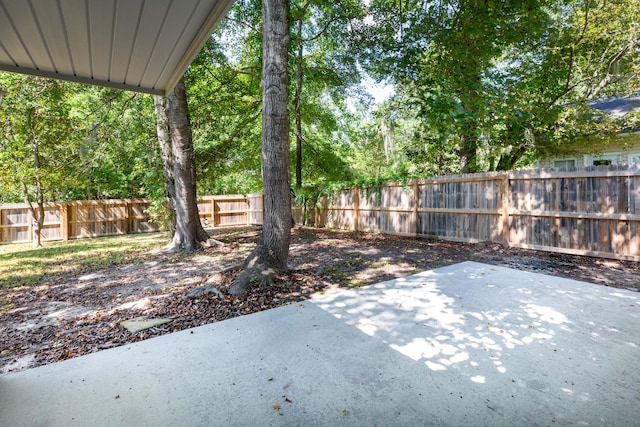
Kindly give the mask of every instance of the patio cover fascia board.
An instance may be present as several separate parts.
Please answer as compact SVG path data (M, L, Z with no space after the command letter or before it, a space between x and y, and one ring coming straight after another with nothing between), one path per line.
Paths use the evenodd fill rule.
M213 8L191 44L182 56L180 61L166 84L165 95L175 86L202 48L220 22L227 14L236 0L221 0L215 4L222 6Z
M0 70L157 95L166 95L180 79L211 34L233 5L236 0L194 0L189 3L179 0L152 1L82 0L58 2L54 0L43 0L28 2L21 0L0 0ZM182 27L173 26L170 31L165 32L166 27L173 24L168 17L170 11L183 17ZM111 75L115 65L126 69L119 78L106 78L100 76ZM73 33L85 29L88 40L78 41L73 39ZM137 23L135 30L127 26L115 26L125 20ZM116 29L123 32L123 28L132 34L128 38L116 33ZM165 65L161 70L151 65L160 61ZM133 17L123 11L134 10L140 14ZM164 20L153 21L149 16L163 16ZM143 80L150 70L156 73L153 77ZM50 34L64 35L65 40L58 40ZM146 41L146 47L152 45L154 49L141 49L145 44L139 40ZM112 32L98 32L98 27L106 28ZM147 26L141 24L141 19L146 19ZM122 41L124 46L116 45L117 41ZM100 15L96 10L109 12ZM57 67L61 62L69 65ZM108 62L99 56L109 57ZM74 8L83 9L75 13ZM112 25L105 24L100 17ZM99 62L102 68L95 66Z

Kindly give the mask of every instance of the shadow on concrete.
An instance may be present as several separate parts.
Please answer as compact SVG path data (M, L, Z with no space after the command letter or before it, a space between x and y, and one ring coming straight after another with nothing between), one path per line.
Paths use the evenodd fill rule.
M635 425L640 416L639 315L637 293L482 264L468 262L363 288L326 294L304 302L185 331L14 374L0 376L0 425L189 425L193 426L302 425L388 426L429 425Z

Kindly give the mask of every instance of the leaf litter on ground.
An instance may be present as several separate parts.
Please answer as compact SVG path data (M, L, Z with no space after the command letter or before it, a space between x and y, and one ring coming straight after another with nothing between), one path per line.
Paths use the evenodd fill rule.
M495 243L469 244L439 240L296 227L293 231L288 272L278 276L272 286L256 285L243 296L228 295L226 291L239 271L228 268L240 263L252 249L259 235L259 228L216 229L212 231L213 237L225 245L212 245L197 253L174 255L164 254L152 245L119 264L69 270L65 272L41 273L34 285L0 288L0 374L47 364L154 337L293 303L303 308L303 301L330 288L363 286L469 260L571 278L621 288L637 287L636 281L640 271L640 263L557 254L504 247ZM127 331L121 322L141 317L152 319L164 318L172 321L134 333ZM218 292L204 292L187 297L189 293L210 281Z

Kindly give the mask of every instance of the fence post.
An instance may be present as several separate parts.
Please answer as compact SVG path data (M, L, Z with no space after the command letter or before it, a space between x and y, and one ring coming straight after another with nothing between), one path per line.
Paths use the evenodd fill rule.
M33 219L30 215L29 219L29 223L28 231L29 229L30 242L33 242L34 240L34 226ZM37 207L33 209L35 209L36 214L37 216L37 209L38 209Z
M246 225L249 226L251 222L251 200L249 196L250 195L244 195L246 207Z
M67 202L60 203L60 235L63 241L69 240L69 227L68 210L68 206Z
M354 209L353 216L354 214L353 221L354 231L359 231L359 198L360 200L359 193L359 189L356 185L354 188L353 186L353 191L355 191L354 202Z
M216 197L214 194L211 199L211 205L212 203L211 210L211 219L212 225L214 228L219 226L219 222L217 221L216 204Z
M124 231L125 235L132 234L132 230L131 232L132 227L131 210L131 200L127 199L125 202L124 211L125 209L124 216Z
M504 172L501 178L501 183L500 187L501 191L501 207L502 213L501 217L502 221L501 239L504 247L509 248L510 238L509 215L509 172Z
M414 201L413 212L414 228L414 232L417 236L420 234L419 219L419 189L418 180L414 178L413 183L413 197Z
M211 227L216 227L215 218L215 205L216 205L214 197L216 196L211 196L210 200L211 206L211 223L210 221Z

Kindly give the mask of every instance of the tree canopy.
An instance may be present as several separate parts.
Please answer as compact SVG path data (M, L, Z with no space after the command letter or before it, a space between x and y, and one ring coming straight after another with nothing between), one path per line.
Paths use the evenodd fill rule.
M291 41L288 48L290 165L292 187L310 187L335 182L383 179L514 168L533 164L536 160L589 140L607 141L623 124L594 113L589 102L604 97L637 94L640 89L640 0L422 0L408 1L382 0L360 1L292 0L288 2L288 19ZM152 96L1 73L0 86L7 93L0 108L0 202L36 200L40 191L44 200L148 197L163 201L165 194L161 155L157 140ZM263 67L261 1L240 0L210 38L185 75L199 194L249 193L262 190L261 145L263 110L262 74ZM365 93L367 77L394 85L396 95L379 106Z
M460 172L470 172L481 170L510 169L525 161L546 155L572 139L607 132L607 127L594 122L587 105L588 101L607 95L626 95L638 91L639 73L639 4L636 0L598 1L487 1L481 0L394 2L379 0L371 4L372 21L362 29L363 61L369 71L381 79L389 79L397 85L399 96L393 108L412 121L419 131L408 141L407 150L412 156L437 151L445 151L457 154ZM406 106L412 106L413 114L407 114Z

